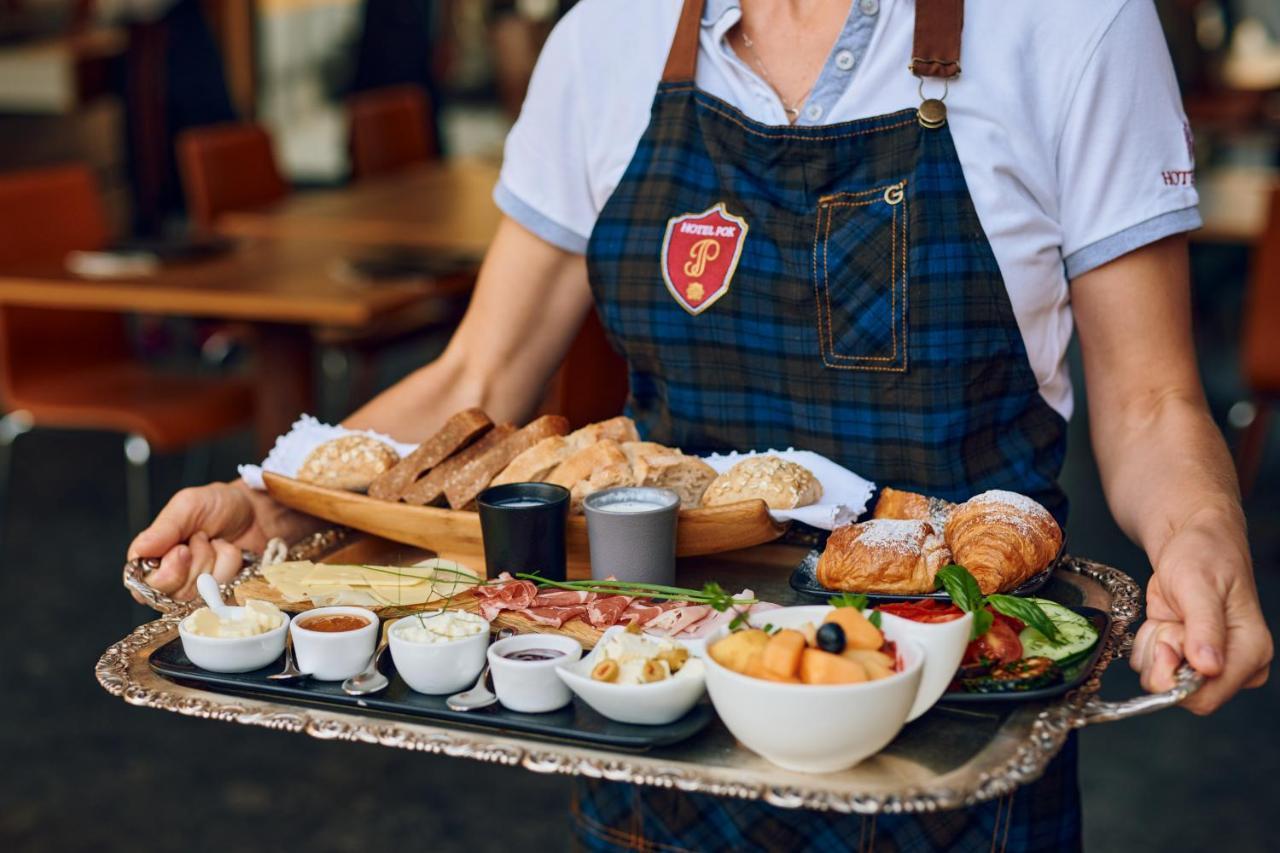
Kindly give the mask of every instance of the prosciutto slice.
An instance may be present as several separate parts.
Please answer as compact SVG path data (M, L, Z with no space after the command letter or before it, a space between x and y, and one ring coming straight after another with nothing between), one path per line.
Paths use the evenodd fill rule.
M482 615L491 621L504 611L519 613L534 622L558 629L573 619L584 619L594 628L603 630L618 624L636 624L658 636L693 638L705 636L733 619L738 611L717 612L709 606L678 601L639 599L630 596L555 589L539 590L534 582L516 579L504 571L494 583L476 586L475 593ZM778 606L759 602L750 609L752 614ZM752 590L744 590L734 598L752 598Z

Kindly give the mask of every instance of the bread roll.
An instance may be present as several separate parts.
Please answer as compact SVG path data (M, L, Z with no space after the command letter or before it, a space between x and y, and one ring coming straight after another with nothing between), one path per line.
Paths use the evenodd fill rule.
M1041 505L1027 496L1013 492L996 490L982 493L959 505L952 512L945 529L945 536L955 562L966 567L975 578L984 595L1013 589L1048 566L1057 554L1062 544L1062 532L1052 515Z
M620 446L631 464L633 485L669 489L680 495L681 508L695 508L699 506L704 492L717 475L714 469L699 458L685 455L681 451L651 442L626 442Z
M874 518L927 520L934 526L935 530L942 531L955 504L938 498L886 487L881 491L873 513Z
M708 487L702 497L702 505L708 507L725 505L752 499L763 499L770 509L791 509L816 503L822 496L822 487L814 475L805 467L773 455L757 455L747 457L716 478Z
M361 492L366 491L374 480L397 464L400 458L396 450L384 442L359 434L349 434L320 444L307 456L297 473L298 480L329 488Z
M618 443L639 441L639 436L634 420L624 416L619 416L585 426L573 432L565 438L572 453L581 450L599 441L608 439Z
M941 535L925 520L874 519L838 528L831 535L818 563L817 578L822 585L830 589L855 592L898 594L921 594L934 591L936 572L950 561L950 554Z
M571 512L580 512L583 498L594 492L608 488L633 485L630 462L618 443L610 439L604 439L588 446L569 457L547 477L546 482L562 486L571 491Z

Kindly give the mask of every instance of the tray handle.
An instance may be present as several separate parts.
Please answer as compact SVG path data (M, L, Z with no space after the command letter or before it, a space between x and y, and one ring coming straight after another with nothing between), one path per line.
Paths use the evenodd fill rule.
M159 568L160 558L137 558L125 563L122 575L123 585L153 610L168 615L190 607L191 601L179 601L149 585L145 579L152 572ZM276 538L269 541L261 557L250 551L242 551L242 565L236 576L228 582L218 585L224 600L231 598L233 589L256 573L260 566L273 564L289 558L290 550L283 540Z
M1184 662L1175 673L1176 684L1173 688L1165 692L1143 695L1120 701L1113 702L1091 697L1079 707L1073 721L1074 727L1113 722L1152 713L1179 705L1203 685L1205 677Z

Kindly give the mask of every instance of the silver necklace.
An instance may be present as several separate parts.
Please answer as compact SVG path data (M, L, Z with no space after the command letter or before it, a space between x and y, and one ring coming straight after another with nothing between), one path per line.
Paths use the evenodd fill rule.
M741 35L744 44L750 52L759 71L764 80L773 90L778 97L790 124L794 124L798 118L801 107L812 90L811 86L803 95L790 105L783 98L781 91L774 81L758 52L754 43L747 33L744 27L739 27Z

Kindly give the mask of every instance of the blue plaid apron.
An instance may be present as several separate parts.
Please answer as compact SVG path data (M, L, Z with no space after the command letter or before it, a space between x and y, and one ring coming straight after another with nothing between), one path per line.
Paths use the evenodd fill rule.
M882 484L962 500L986 489L1005 488L1033 495L1064 521L1067 503L1056 482L1065 449L1065 423L1040 395L1003 281L971 200L948 128L923 123L916 109L829 126L769 126L755 121L694 85L702 0L686 0L646 133L590 235L587 258L596 304L609 339L629 363L629 410L646 438L697 452L795 447L817 451ZM1041 781L1006 798L971 809L931 815L867 817L777 809L757 803L594 781L580 782L573 805L578 842L589 850L819 850L846 847L881 850L1039 850L1078 847L1080 823L1073 740ZM917 9L951 6L956 65L958 69L960 0L917 0ZM942 52L922 52L918 19L916 57L937 58Z

